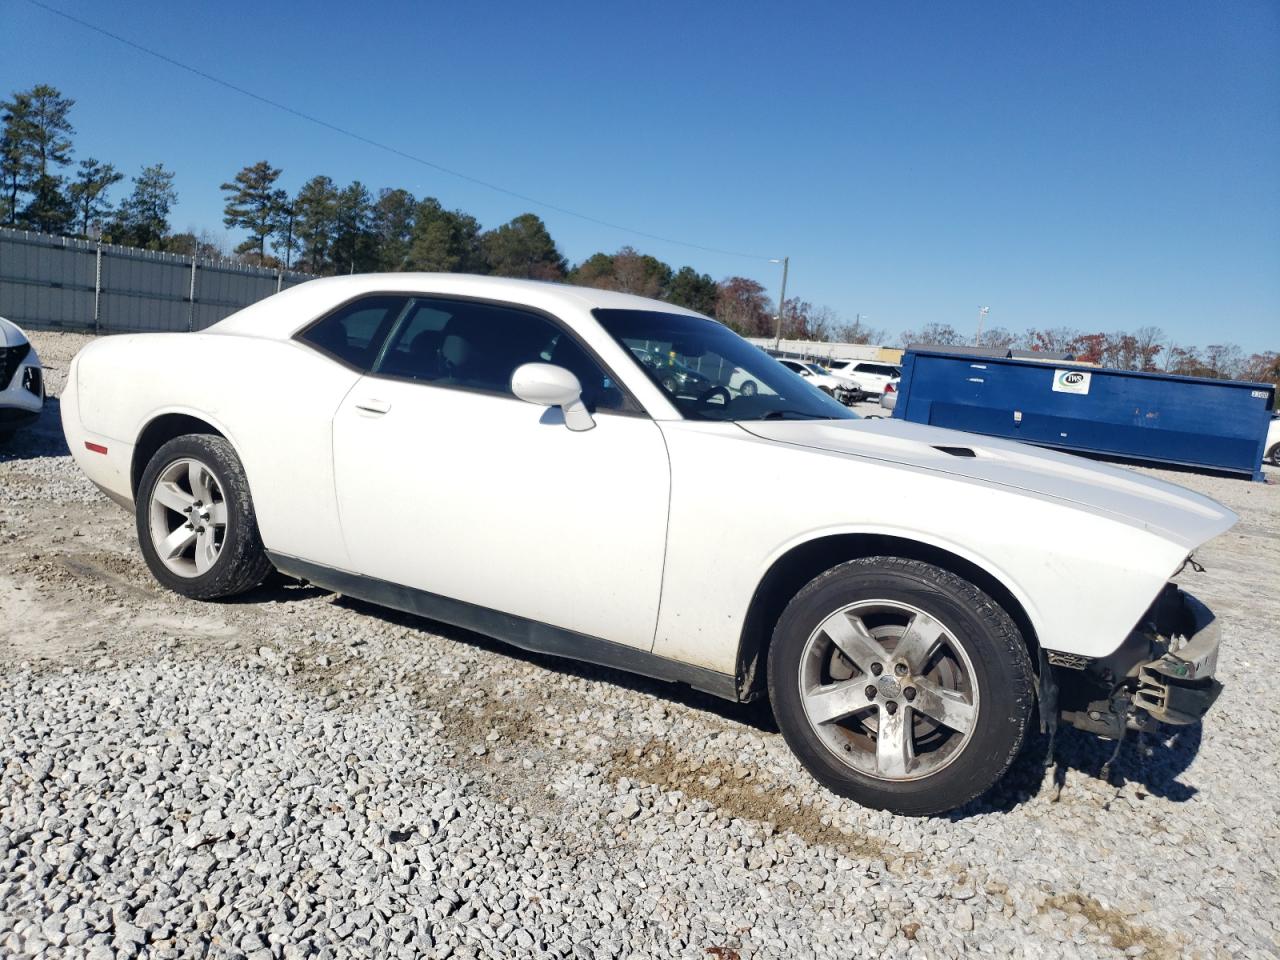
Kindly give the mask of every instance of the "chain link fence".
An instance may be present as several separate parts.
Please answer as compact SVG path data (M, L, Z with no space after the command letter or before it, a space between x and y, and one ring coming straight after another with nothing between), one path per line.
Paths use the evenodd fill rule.
M163 253L29 232L0 228L0 316L26 327L108 333L200 330L252 303L307 280L312 275L247 265L232 260Z

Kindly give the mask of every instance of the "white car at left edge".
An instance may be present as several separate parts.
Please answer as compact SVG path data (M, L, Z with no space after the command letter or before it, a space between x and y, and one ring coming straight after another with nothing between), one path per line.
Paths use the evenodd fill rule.
M0 316L0 443L9 441L17 430L35 421L43 410L44 398L43 368L36 351L23 331L15 324Z

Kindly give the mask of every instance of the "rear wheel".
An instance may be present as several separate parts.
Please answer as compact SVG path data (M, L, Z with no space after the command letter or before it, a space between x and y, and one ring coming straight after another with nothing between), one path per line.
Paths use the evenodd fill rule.
M1280 442L1271 447L1267 454L1267 459L1273 466L1280 466Z
M243 468L230 443L220 436L186 435L167 442L157 451L145 469L136 498L136 522L141 549L152 574L169 589L195 599L214 599L238 594L259 585L271 569L260 538Z
M777 624L769 654L769 689L775 715L786 740L810 774L834 792L868 806L909 815L930 815L953 809L986 792L1006 770L1020 749L1035 699L1032 671L1024 641L1006 612L975 586L942 568L902 558L878 557L850 561L816 578L792 600Z

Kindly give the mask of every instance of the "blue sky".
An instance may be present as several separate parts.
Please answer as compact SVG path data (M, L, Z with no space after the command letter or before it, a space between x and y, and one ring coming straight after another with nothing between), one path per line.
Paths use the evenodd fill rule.
M308 3L288 12L268 4L45 1L198 68L375 139L529 196L652 234L746 254L792 257L789 292L896 333L935 320L971 330L979 304L991 305L988 324L1112 330L1156 323L1181 343L1237 342L1248 351L1280 348L1280 5L1274 2L979 4L549 3ZM174 227L223 231L219 185L247 163L268 158L293 189L315 173L436 196L493 226L529 208L543 217L570 260L626 245L713 274L754 276L776 297L780 268L762 259L712 253L645 239L522 202L337 135L155 60L21 0L0 0L0 94L48 81L76 99L77 155L108 160L131 173L155 160L178 172Z

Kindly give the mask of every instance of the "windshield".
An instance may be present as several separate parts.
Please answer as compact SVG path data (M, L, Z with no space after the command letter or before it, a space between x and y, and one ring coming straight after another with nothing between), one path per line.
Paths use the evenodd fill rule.
M816 363L806 363L805 366L814 373L820 375L829 375L829 371Z
M858 419L840 403L716 321L700 317L652 311L597 309L593 314L607 331L632 354L643 371L669 395L684 417L699 420L730 421L773 419Z

